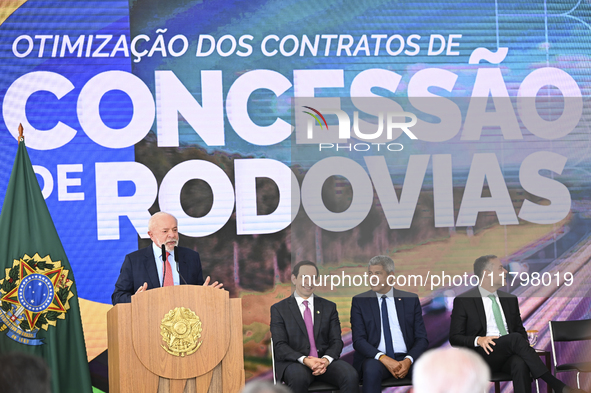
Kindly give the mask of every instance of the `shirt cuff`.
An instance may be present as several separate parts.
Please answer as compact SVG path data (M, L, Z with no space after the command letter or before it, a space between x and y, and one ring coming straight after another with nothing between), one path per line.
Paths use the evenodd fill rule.
M304 363L304 359L307 357L305 356L301 356L298 360L298 362L302 364L303 365Z
M411 364L415 363L414 362L414 359L409 355L408 355L404 358L406 359L407 358L411 360Z
M376 360L380 360L378 359L383 355L385 354L381 352L378 352L375 357Z
M475 340L474 341L474 347L478 347L478 342L479 336L476 336Z
M334 359L331 357L327 355L323 356L323 358L325 358L329 361L329 365L331 364Z

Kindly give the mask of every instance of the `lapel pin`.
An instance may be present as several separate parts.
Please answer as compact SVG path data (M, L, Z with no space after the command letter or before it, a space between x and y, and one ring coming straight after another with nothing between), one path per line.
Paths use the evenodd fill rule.
M319 314L321 313L317 310L316 313Z
M398 298L399 301L401 301L401 298Z

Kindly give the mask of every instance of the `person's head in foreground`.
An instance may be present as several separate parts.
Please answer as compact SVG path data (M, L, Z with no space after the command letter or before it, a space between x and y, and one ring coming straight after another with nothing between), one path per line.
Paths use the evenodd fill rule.
M488 389L490 377L490 372L489 368L482 358L476 352L463 348L440 348L428 351L421 356L414 365L413 380L414 393L481 393Z
M284 385L279 384L275 385L270 382L262 381L254 381L246 384L244 388L241 393L291 393L290 389Z
M44 360L38 356L17 352L0 355L0 392L21 393L51 393L50 382L50 372Z

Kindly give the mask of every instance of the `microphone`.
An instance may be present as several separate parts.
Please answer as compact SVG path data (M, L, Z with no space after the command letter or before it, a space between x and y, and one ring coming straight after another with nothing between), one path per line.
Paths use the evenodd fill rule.
M166 249L165 244L162 244L161 248L162 252L163 269L163 273L162 286L164 286L165 279L166 273L166 259L167 261L166 254Z
M176 245L174 248L174 259L176 263L177 273L178 271L179 276L183 281L186 284L184 285L188 285L186 281L180 272L179 267L178 252L178 248Z

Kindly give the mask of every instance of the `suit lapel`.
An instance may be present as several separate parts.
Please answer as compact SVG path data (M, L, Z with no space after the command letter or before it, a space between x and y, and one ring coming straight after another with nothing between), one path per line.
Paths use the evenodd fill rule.
M398 296L401 294L398 294L396 289L394 289L393 292L393 300L395 304L396 308L397 316L400 328L403 336L406 342L407 333L406 335L406 325L404 322L405 309L404 304L401 297Z
M177 253L179 271L179 284L182 285L189 284L190 279L189 276L189 263L188 263L184 260L183 255L181 252L181 248L177 246ZM176 262L173 262L172 267L174 269L178 268ZM189 280L185 283L184 279L185 280Z
M302 315L295 299L294 295L292 294L290 298L289 304L289 308L295 321L302 331L305 336L308 337L307 331Z
M501 305L507 326L509 334L513 331L510 321L511 321L509 317L510 315L510 311L511 305L509 299L510 298L505 297L503 293L498 291L497 290L498 297L499 295L499 300Z
M321 320L323 315L323 311L322 302L317 296L314 296L314 313L313 317L314 325L313 332L314 330L314 338L316 342L319 335L321 324Z
M378 330L378 336L380 335L382 330L382 326L380 314L379 301L377 297L373 291L372 291L368 297L368 301L370 309Z
M479 319L480 323L486 333L487 328L486 317L486 316L482 299L482 297L476 297L478 298L474 298L474 300Z
M478 287L472 291L476 291L472 294L475 306L478 316L478 318L486 334L487 327L485 310L484 309L484 305L482 299L482 297L478 288Z
M162 286L158 277L158 271L157 273L156 263L152 246L151 246L146 249L145 260L145 264L144 264L147 274L149 280L149 284L151 288L158 288Z

